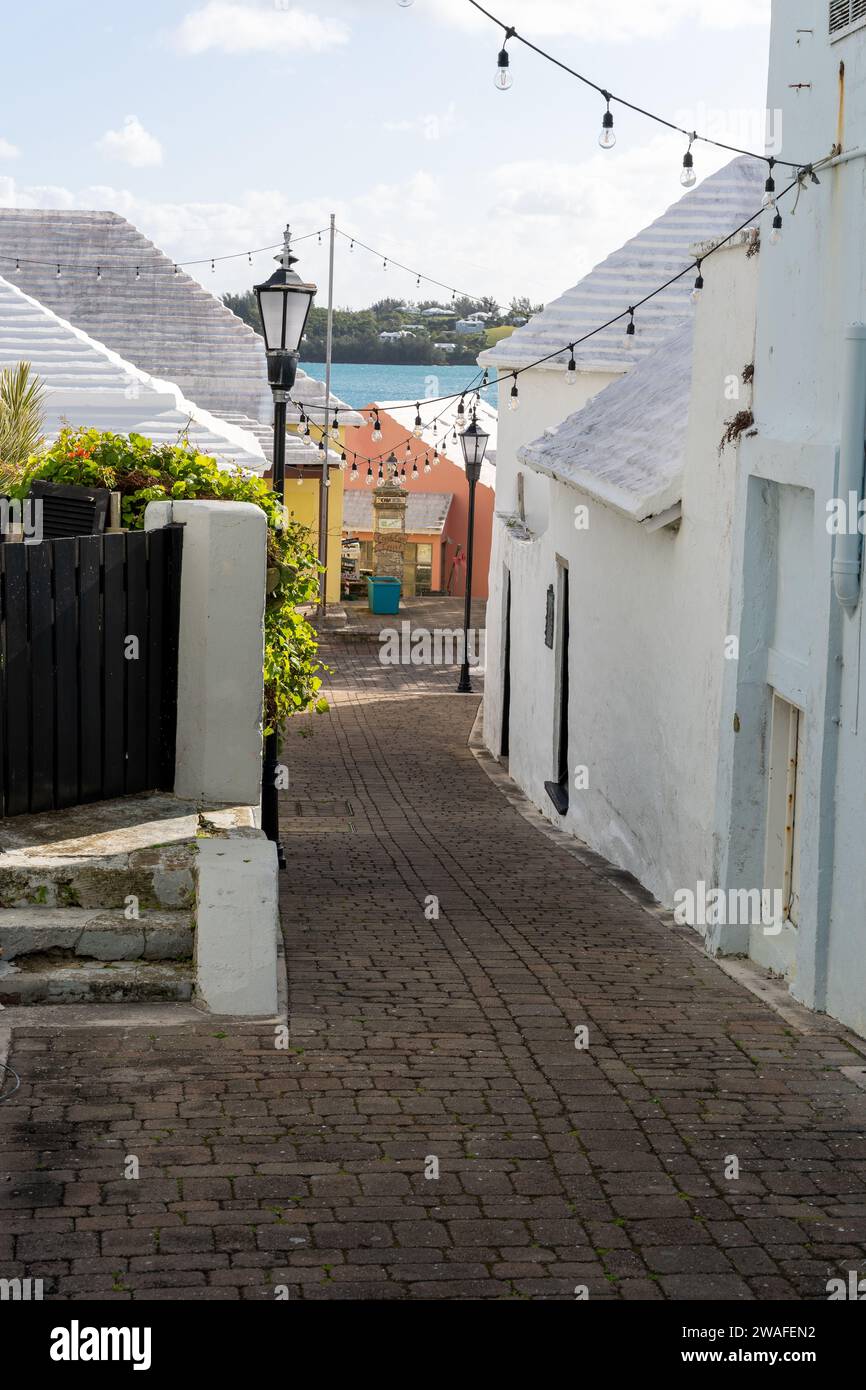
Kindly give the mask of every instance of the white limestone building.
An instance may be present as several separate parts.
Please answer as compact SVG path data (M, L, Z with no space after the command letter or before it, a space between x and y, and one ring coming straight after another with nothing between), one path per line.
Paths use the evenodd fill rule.
M44 410L46 437L55 437L63 424L91 426L124 434L137 432L160 444L188 440L198 451L215 457L219 463L262 474L269 465L256 433L218 418L186 398L175 383L150 376L0 277L0 368L27 361L45 389Z
M501 411L497 463L498 519L491 570L485 741L545 814L642 881L666 906L720 890L723 905L700 923L710 952L748 955L784 978L794 997L866 1034L866 892L866 683L858 503L863 497L866 424L866 328L866 266L863 231L866 92L856 77L866 55L866 15L834 0L779 0L774 4L768 106L783 111L783 158L817 162L840 145L842 153L806 182L792 218L793 196L782 203L783 239L770 245L770 213L763 213L760 253L749 233L710 255L715 241L760 205L766 166L737 160L715 178L730 191L702 226L690 216L679 241L660 236L670 212L513 337L480 359L506 369L533 360L625 308L696 254L705 255L705 289L694 312L685 303L694 276L685 279L679 299L638 314L634 353L589 340L570 394L563 382L565 361L520 377L520 411ZM828 533L828 504L853 492L853 536ZM755 918L753 893L779 892L778 920ZM712 183L709 179L672 210L671 231ZM739 413L734 439L719 453L722 434Z
M262 338L219 300L173 262L129 221L110 211L4 209L0 209L0 274L61 316L147 373L176 382L185 396L225 420L257 433L268 458L273 411ZM325 421L325 385L299 369L292 397L318 425ZM331 393L329 409L340 408L340 425L361 425L362 418ZM289 424L297 420L297 412L289 411Z

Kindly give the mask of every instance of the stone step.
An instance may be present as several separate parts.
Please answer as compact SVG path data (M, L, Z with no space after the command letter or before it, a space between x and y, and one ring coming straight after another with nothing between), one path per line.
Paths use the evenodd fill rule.
M126 908L131 897L137 899L139 910L188 908L194 903L193 844L177 844L101 856L84 855L18 854L13 851L0 855L0 908L15 909L34 907L57 909Z
M138 920L127 918L125 909L32 907L6 909L0 913L0 963L15 962L20 968L26 958L48 954L110 962L138 960L166 961L187 960L193 955L194 938L192 913L188 911L143 910Z
M0 1004L6 1007L55 1004L165 1002L186 1002L193 997L193 968L191 963L135 962L120 964L62 959L56 960L48 954L22 958L21 966L0 964Z

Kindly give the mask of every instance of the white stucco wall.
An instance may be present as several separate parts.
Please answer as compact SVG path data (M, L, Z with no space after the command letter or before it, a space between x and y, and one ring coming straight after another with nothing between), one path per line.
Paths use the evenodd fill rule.
M852 615L842 612L831 590L833 543L826 530L826 501L835 494L840 421L841 358L845 324L866 319L866 260L863 231L866 161L860 156L819 172L820 186L808 185L794 217L786 199L782 242L761 253L754 393L757 435L742 446L732 591L744 639L734 698L741 731L733 738L722 721L722 776L731 786L730 818L723 871L728 881L761 882L764 849L769 711L773 688L801 709L805 731L799 802L801 903L799 926L792 940L751 942L753 955L785 974L796 997L866 1034L866 853L866 709L863 705L865 647L862 641L863 601ZM863 82L866 28L829 43L827 4L817 0L785 0L774 5L768 105L783 110L783 157L805 161L821 157L838 141L847 153L866 146L866 89ZM743 949L735 933L720 948Z
M267 522L263 510L249 503L200 500L149 503L144 522L147 530L173 522L184 525L181 580L175 794L189 799L258 805L261 789L264 618Z
M747 387L734 403L726 395L726 385L752 361L756 262L742 245L718 252L706 265L707 288L696 312L695 377L688 437L681 530L647 530L570 486L526 473L527 523L536 534L531 541L514 540L499 522L493 559L494 601L488 620L488 682L486 736L491 751L498 754L501 725L502 593L506 568L512 579L510 774L544 812L619 866L630 870L667 905L678 887L694 886L698 877L713 883L717 858L715 749L725 670L724 643L728 630L727 592L718 580L728 561L736 470L727 456L720 461L716 451L725 420L749 402ZM556 584L558 559L568 564L570 589L569 766L586 765L590 785L583 791L572 786L568 814L560 819L546 795L544 781L555 778L557 652L543 643L547 585ZM527 424L537 437L541 419L552 424L560 405L543 373L526 373ZM513 490L511 452L500 447L497 505L505 511ZM589 506L589 529L574 529L574 506ZM499 438L515 433L509 420ZM572 390L566 405L578 404Z

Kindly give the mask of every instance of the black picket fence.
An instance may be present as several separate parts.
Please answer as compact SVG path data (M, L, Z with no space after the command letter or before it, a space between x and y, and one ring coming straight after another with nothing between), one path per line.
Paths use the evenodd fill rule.
M183 527L173 525L157 530L45 540L37 544L0 544L0 811L4 816L45 811L147 790L171 789L174 779L180 580Z

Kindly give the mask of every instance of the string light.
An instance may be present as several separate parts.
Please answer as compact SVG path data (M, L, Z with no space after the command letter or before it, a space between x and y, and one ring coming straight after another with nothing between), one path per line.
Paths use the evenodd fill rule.
M704 286L704 280L701 271L701 260L697 260L696 267L698 272L691 295L691 300L695 305L699 302Z
M512 372L513 382L510 393L509 406L509 410L514 411L519 410L519 392L517 378L517 372Z
M424 471L425 475L429 475L431 471L431 465L429 455L425 455Z
M772 223L772 229L770 237L770 243L776 245L781 241L782 235L782 228L783 222L781 213L777 210Z
M374 411L374 418L373 427L371 435L373 442L378 442L382 440L383 436L378 411Z
M417 480L419 476L419 473L417 465L417 460L413 460L413 465L411 473L412 480Z
M687 189L694 187L696 180L696 174L694 168L694 162L691 150L692 143L696 137L693 133L690 140L689 147L683 157L683 166L680 178L681 185Z
M458 428L462 431L465 427L465 410L464 399L462 395L457 407L455 428Z
M775 164L775 159L770 157L768 161L768 175L765 185L765 190L762 205L765 208L775 206L775 200L776 186L773 171Z
M636 331L634 319L635 309L630 307L628 311L630 317L626 329L626 335L630 337L635 335Z
M56 278L59 279L62 277L61 267L58 262L56 269Z
M96 276L96 282L101 282L102 278L101 269L98 265L97 267Z
M567 385L572 386L577 382L577 373L576 362L574 354L574 344L570 346L570 358L567 367L566 376L565 380Z
M516 32L513 28L507 28L502 48L498 54L497 61L497 69L494 82L497 89L503 91L509 90L513 84L513 78L510 71L510 58L506 46L508 40L514 36Z
M139 282L141 278L140 271L140 267L136 265L135 274L135 280Z
M365 479L365 485L371 486L373 481L373 473L372 466L368 464L368 467Z
M350 472L350 481L356 483L359 475L357 463L357 456L353 456L352 466Z
M616 144L616 134L614 130L614 118L610 108L611 97L609 93L602 92L607 104L606 110L603 116L602 127L598 142L601 148L607 150L612 149Z
M668 119L623 98L611 94L599 84L575 69L553 54L521 35L482 5L479 0L469 0L470 4L486 18L504 31L505 41L512 38L584 85L594 90L608 102L614 101L672 131L679 132L692 141L700 140L723 150L761 160L767 160L767 155L731 145L697 133L691 133ZM613 136L612 121L605 118L602 134ZM793 169L802 168L803 164L798 161L778 161ZM615 137L601 147L612 148Z
M420 412L420 403L416 402L416 413L414 422L413 433L415 437L420 439L423 434L423 427Z

